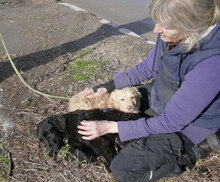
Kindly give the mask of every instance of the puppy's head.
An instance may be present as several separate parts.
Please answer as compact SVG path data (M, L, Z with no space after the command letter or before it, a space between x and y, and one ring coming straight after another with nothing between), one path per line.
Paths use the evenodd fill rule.
M138 113L140 108L140 103L141 93L134 87L127 87L121 90L116 90L112 92L110 98L110 102L113 103L114 107L119 110L124 112L131 113Z
M43 120L38 124L36 133L39 140L45 144L49 153L49 155L51 155L58 152L64 144L64 133L66 128L66 124L65 117L62 115L57 115L53 116L46 118Z

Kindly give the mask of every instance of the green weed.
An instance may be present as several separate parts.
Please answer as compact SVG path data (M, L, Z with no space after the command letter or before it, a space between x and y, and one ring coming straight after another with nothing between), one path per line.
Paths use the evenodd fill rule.
M59 149L58 156L60 156L62 161L67 160L67 159L69 152L70 146L68 145L63 146L60 150Z
M44 153L44 157L49 157L49 155L50 157L49 152L45 152L47 153Z
M56 154L52 154L54 155L51 157L55 157L56 156L60 158L62 162L63 161L68 159L67 158L69 153L69 148L70 148L68 144L64 146L59 150L60 151ZM50 157L49 152L45 152L47 153L44 153L44 157L49 157L49 155Z
M96 63L91 61L76 61L68 68L71 69L73 71L80 71L78 70L83 71L90 72L94 72L99 65L99 64Z
M83 52L82 50L79 54L79 57L82 57L90 53L91 53L91 51L85 50Z
M87 76L87 74L79 73L77 73L72 76L73 77L75 81L81 81L86 80Z
M21 101L22 104L29 105L31 102L32 101L28 99L24 99L26 100Z
M92 61L76 60L73 64L66 66L66 69L69 70L69 73L62 76L65 77L71 77L76 81L83 81L89 79L91 79L91 76L96 72L100 71L101 68L107 64L107 61L96 62Z
M74 160L74 161L76 165L80 166L78 167L82 166L83 163L77 159Z
M112 80L113 80L113 76L112 75L108 75L107 78L109 81Z
M0 167L1 165L0 172L0 181L3 180L1 181L6 180L8 179L7 174L8 176L9 166L9 161L8 157L3 154L1 154L0 157Z

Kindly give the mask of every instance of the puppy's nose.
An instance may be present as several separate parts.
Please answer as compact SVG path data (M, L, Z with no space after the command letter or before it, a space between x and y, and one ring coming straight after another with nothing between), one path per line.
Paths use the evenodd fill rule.
M132 110L132 106L127 106L128 111L129 110Z

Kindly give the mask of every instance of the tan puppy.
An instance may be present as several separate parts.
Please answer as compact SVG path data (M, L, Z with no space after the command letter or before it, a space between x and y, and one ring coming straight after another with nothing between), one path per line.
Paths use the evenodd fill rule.
M114 90L114 91L110 93L106 93L102 95L100 95L96 97L88 98L85 94L81 92L77 94L70 98L69 102L68 111L71 112L77 110L81 110L102 109L108 108L112 109L116 109L127 113L139 113L141 93L134 87L126 87L126 88L119 90Z

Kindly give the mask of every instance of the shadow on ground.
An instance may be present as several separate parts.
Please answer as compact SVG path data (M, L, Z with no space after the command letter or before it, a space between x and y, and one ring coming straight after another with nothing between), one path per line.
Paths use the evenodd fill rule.
M133 29L134 31L134 27L138 27L136 33L141 34L146 33L153 30L153 22L150 27L146 27L144 30L144 26L143 22L147 22L151 21L150 18L146 18L146 19L120 26L117 28L115 28L105 24L103 25L96 31L80 39L74 41L68 42L58 46L45 50L33 53L20 57L14 58L13 61L15 64L18 70L24 72L41 65L46 64L50 62L55 60L58 57L67 53L67 52L72 53L77 51L81 49L94 44L104 39L114 36L123 34L118 31L118 29L123 27L124 28ZM1 82L6 79L13 75L15 73L9 61L4 61L6 62L0 62L0 82Z

